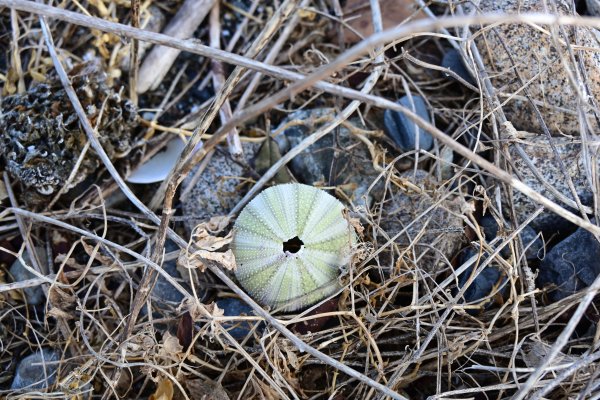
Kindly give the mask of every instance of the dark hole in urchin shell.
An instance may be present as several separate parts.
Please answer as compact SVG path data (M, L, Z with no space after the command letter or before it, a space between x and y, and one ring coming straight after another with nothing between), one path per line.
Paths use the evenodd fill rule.
M304 244L302 240L297 236L296 236L283 243L283 251L286 252L293 253L297 253L301 249Z

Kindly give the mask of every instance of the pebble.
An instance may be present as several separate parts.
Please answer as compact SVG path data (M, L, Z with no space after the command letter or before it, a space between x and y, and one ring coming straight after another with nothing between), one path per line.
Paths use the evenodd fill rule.
M543 252L544 244L541 238L535 230L531 226L526 226L521 230L520 235L524 248L527 248L526 255L527 260L537 260L543 258ZM486 241L490 242L497 236L499 227L495 218L488 214L479 219L479 224L483 230ZM500 254L505 258L510 257L510 250L507 244L501 251Z
M583 228L579 228L572 234L552 248L541 263L537 280L540 288L550 284L556 285L556 289L549 291L549 298L553 301L558 301L590 285L600 273L600 244L593 235Z
M442 61L442 66L449 69L454 72L464 80L472 85L476 85L475 81L466 67L463 60L462 56L458 50L451 48L444 55ZM456 79L450 75L449 75L452 79Z
M367 146L357 138L345 126L339 126L335 131L328 134L295 157L288 165L291 172L299 182L315 186L332 184L343 190L352 202L356 205L368 205L379 198L382 184L369 189L378 174L372 165L371 157ZM297 111L281 122L280 128L293 121L300 122L287 128L274 138L281 152L285 153L294 147L324 124L332 120L335 114L333 109L323 108ZM358 120L349 120L348 122L361 129L366 129Z
M184 295L179 291L161 274L159 274L155 285L152 291L153 303L159 302L162 303L167 303L165 302L180 304L184 297ZM181 276L177 268L177 258L163 263L162 268L164 271L177 280L185 287L186 285L181 282ZM168 239L165 245L165 253L172 252L180 248L175 243Z
M26 388L31 389L42 389L47 388L55 382L56 378L56 372L58 364L54 362L59 360L59 355L54 351L50 349L43 349L32 354L22 359L17 368L11 387L12 391Z
M190 232L197 224L210 220L211 217L227 215L242 198L249 188L246 181L247 170L239 164L233 161L229 155L227 149L223 147L215 151L208 165L198 180L194 183L194 178L198 167L194 168L182 183L182 189L187 190L189 186L194 185L188 196L183 199L182 205L186 226ZM244 155L249 162L253 157L258 147L256 144L243 142Z
M27 270L17 258L13 263L9 271L13 278L14 282L19 282L35 278L37 276ZM24 294L28 304L31 305L38 305L44 302L44 294L41 284L36 286L30 287L23 289ZM41 248L36 248L36 252L38 253L38 258L40 262L45 263L46 261L46 256L45 251ZM23 253L23 258L28 266L33 267L29 256L27 253Z
M487 25L483 31L474 31L475 42L481 54L494 87L506 95L511 95L520 90L522 86L515 71L515 66L524 82L531 82L528 87L532 99L537 102L544 121L552 132L579 135L578 108L578 96L569 79L568 70L561 61L560 57L568 53L567 46L561 45L557 49L555 41L548 32L551 27L545 25L541 28L526 24L502 24L491 30ZM587 73L587 81L591 97L600 99L600 76L597 72L600 68L600 54L595 29L566 27L567 37L571 44L579 47L576 51ZM540 132L541 125L532 108L524 97L525 93L519 91L521 99L515 98L503 106L504 113L517 129ZM482 13L498 12L513 13L522 13L535 12L544 13L544 2L536 0L481 0L478 6ZM572 15L571 0L557 0L552 4L556 4L559 14ZM593 130L597 131L599 127L591 107L587 104L583 106L588 121ZM511 58L505 50L504 44L510 51ZM506 101L507 97L501 96L500 101ZM571 65L571 70L578 68Z
M429 150L433 147L433 137L427 132L420 128L410 119L402 113L394 110L386 110L384 113L384 131L394 142L400 149L406 152L417 149L417 131L418 133L418 149ZM401 105L415 112L419 116L428 122L431 122L428 108L424 99L420 96L412 94L411 98L404 96L397 101L397 104Z
M254 314L252 308L242 301L236 298L225 298L216 301L217 306L224 311L224 316L253 316ZM223 328L227 330L233 338L240 340L244 339L250 332L255 322L247 321L249 322L223 322L222 324Z
M542 135L532 135L523 141L520 146L544 179L550 185L567 198L573 199L565 178L559 167L552 150L549 145L546 137ZM573 143L569 138L553 137L553 141L577 192L582 204L590 206L593 204L593 196L585 172L581 144ZM515 169L525 184L544 196L564 206L572 211L578 212L567 206L559 200L539 181L525 162L518 153L515 144L510 144L508 148ZM534 230L544 232L546 238L558 232L564 233L572 229L572 224L550 211L544 210L530 225ZM515 212L520 218L525 219L537 209L539 205L517 190L513 190L513 204ZM509 206L506 195L503 199L503 207L507 210Z
M451 260L464 244L465 239L461 210L462 199L457 197L439 201L443 194L436 179L427 172L422 170L417 170L415 175L412 170L404 173L400 176L420 188L424 192L404 191L398 190L393 187L388 197L383 201L380 226L391 239L411 223L412 225L401 235L395 239L395 244L399 246L401 250L409 246L424 228L425 232L414 245L414 257L419 259L419 266L428 272L439 271L438 264L447 265L447 260ZM386 243L387 239L379 237L380 245ZM427 210L427 214L416 219Z
M466 303L471 303L478 302L492 294L492 298L486 303L486 307L490 306L493 302L493 292L506 278L500 268L492 262L482 269L480 273L475 277L469 286L465 291L463 296ZM476 262L466 269L459 277L459 288L463 288L473 272L474 268L478 268L487 259L488 255L484 252L481 256L478 263ZM478 255L478 250L470 247L461 253L459 260L461 266L471 258ZM501 295L506 291L506 285L500 291Z

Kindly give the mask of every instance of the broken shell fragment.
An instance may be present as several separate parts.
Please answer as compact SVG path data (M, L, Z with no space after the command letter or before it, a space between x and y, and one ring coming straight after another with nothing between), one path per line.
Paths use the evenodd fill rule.
M349 262L355 233L343 214L344 206L336 199L324 191L307 185L293 183L274 186L263 191L246 206L240 214L234 226L234 236L231 246L237 263L236 276L243 288L260 303L285 311L294 311L313 304L334 293L339 287L338 279L340 268Z

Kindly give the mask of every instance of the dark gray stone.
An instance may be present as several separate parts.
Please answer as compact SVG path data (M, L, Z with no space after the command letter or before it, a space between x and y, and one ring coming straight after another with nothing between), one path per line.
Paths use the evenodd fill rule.
M499 267L492 262L482 269L478 275L474 279L464 293L464 299L466 303L477 302L487 297L493 292L495 288L502 284L506 279L506 277ZM487 260L488 255L484 252L479 261L467 268L468 269L459 276L459 288L463 288L473 272L479 265ZM461 253L460 260L461 265L478 254L477 250L472 248L468 248ZM504 293L507 287L501 287L500 293ZM486 306L490 305L492 302L491 300Z
M447 51L444 55L442 61L442 66L449 69L454 72L464 80L472 85L476 85L475 81L468 70L465 66L461 55L459 51L453 48Z
M600 272L600 244L592 234L580 227L571 235L559 243L547 253L546 257L541 263L538 275L538 284L542 287L549 284L555 284L557 289L549 291L549 296L552 301L558 301L590 285Z
M159 274L155 285L152 291L152 296L155 302L163 302L180 303L183 299L184 295L174 287L163 275ZM181 280L181 276L177 268L177 259L163 262L162 269L175 279ZM179 248L175 243L169 240L165 244L165 252L171 252L176 250ZM182 285L186 286L188 285L182 284Z
M520 234L523 245L527 250L526 255L527 260L540 260L544 258L544 241L532 227L528 226L522 230Z
M55 382L56 378L57 362L60 357L56 352L50 349L43 349L32 354L22 359L17 368L15 376L11 385L11 390L17 390L26 388L31 389L42 389L47 388Z
M333 184L344 190L355 205L364 205L366 200L369 204L373 198L378 199L381 183L371 190L368 189L378 175L373 167L371 157L366 145L353 135L346 127L341 126L312 145L298 155L288 164L291 171L297 180L308 185L323 184ZM274 138L281 152L286 153L315 131L325 123L332 121L336 113L333 109L324 108L318 109L302 110L294 113L281 122L280 126L296 122ZM366 128L358 120L347 121L362 129Z
M541 238L539 237L537 232L530 226L526 226L521 230L520 235L524 248L528 248L526 252L526 258L529 260L541 259L543 255L542 251L544 244ZM479 224L482 228L486 241L490 242L497 236L499 227L495 218L488 214L480 218ZM507 245L501 251L501 255L506 258L510 255L510 251Z
M417 134L419 142L418 147L424 150L430 150L433 146L433 138L430 134L419 127L411 120L402 113L387 109L384 113L384 131L394 142L398 147L404 151L409 151L417 149ZM417 95L412 95L412 101L408 96L404 96L397 101L397 103L413 111L419 116L425 120L431 122L428 109L426 103L423 98Z
M486 241L492 241L496 237L498 232L499 226L495 218L488 214L480 218L479 224L483 231Z
M253 316L254 314L252 308L242 301L235 298L224 298L216 301L217 306L224 311L224 316ZM225 322L221 325L230 333L233 338L240 340L246 337L256 322Z
M9 271L15 282L19 282L35 278L37 277L25 268L17 258L12 265ZM44 293L40 284L39 286L30 287L23 289L24 294L29 305L38 305L44 302ZM37 251L40 262L46 262L45 258L46 256L44 250L38 247ZM32 267L31 259L27 253L23 253L23 258L28 266Z

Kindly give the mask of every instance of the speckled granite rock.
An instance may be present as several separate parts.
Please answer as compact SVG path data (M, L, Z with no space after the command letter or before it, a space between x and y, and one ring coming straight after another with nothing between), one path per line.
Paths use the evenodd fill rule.
M539 135L534 135L525 139L526 143L521 143L521 147L528 156L535 167L548 183L559 192L570 199L573 199L565 178L561 171L545 136ZM591 189L585 174L581 144L565 138L552 137L568 174L571 178L583 205L591 205L593 200ZM535 176L527 164L518 154L515 145L510 144L509 151L515 167L525 184L552 200L562 204ZM545 210L530 224L535 230L553 233L569 227L569 223L552 212ZM515 190L513 194L513 201L515 212L521 219L525 219L537 209L539 205L520 192ZM507 196L503 197L504 207L508 207Z
M187 190L188 186L193 185L190 194L182 201L183 213L187 218L185 222L189 232L201 222L208 221L211 217L227 215L232 208L239 202L248 190L248 185L244 185L248 171L241 165L233 161L227 152L227 148L218 148L213 155L208 165L198 180L194 183L194 177L198 167L194 169L182 183L182 189ZM248 162L253 158L258 146L251 143L243 143L244 155Z
M567 47L562 45L558 49L550 34L526 24L502 24L491 31L487 25L483 31L474 33L483 33L476 42L494 86L501 93L512 95L522 87L519 81L509 54L504 50L503 42L507 47L524 82L532 81L528 87L533 101L541 102L539 108L549 129L558 135L560 131L570 134L578 134L579 128L577 110L578 106L576 93L570 82L565 68L559 57L564 54L568 59ZM575 36L574 30L567 26L568 39L571 44L581 46L575 53L580 57L587 72L590 93L595 99L600 99L600 55L595 29L577 28ZM508 119L512 121L517 129L532 131L540 131L540 124L527 100L512 99L503 107ZM478 4L482 12L544 12L544 2L536 0L483 0ZM558 13L565 15L572 15L571 0L557 0ZM586 117L594 130L599 128L589 105L585 107ZM508 98L503 95L502 102ZM546 31L549 26L542 26ZM519 96L525 96L522 91Z
M401 176L420 189L421 192L412 190L402 191L393 189L383 203L381 214L381 227L387 234L391 238L410 225L395 241L401 251L413 243L414 255L419 260L418 266L428 272L436 271L439 263L446 265L453 258L463 245L465 241L463 222L461 216L461 207L463 199L455 197L440 201L444 194L435 178L425 171L417 170L415 175L412 171L404 172ZM388 241L382 236L378 238L381 246ZM405 257L412 258L413 252L409 252ZM422 229L425 233L420 236Z

